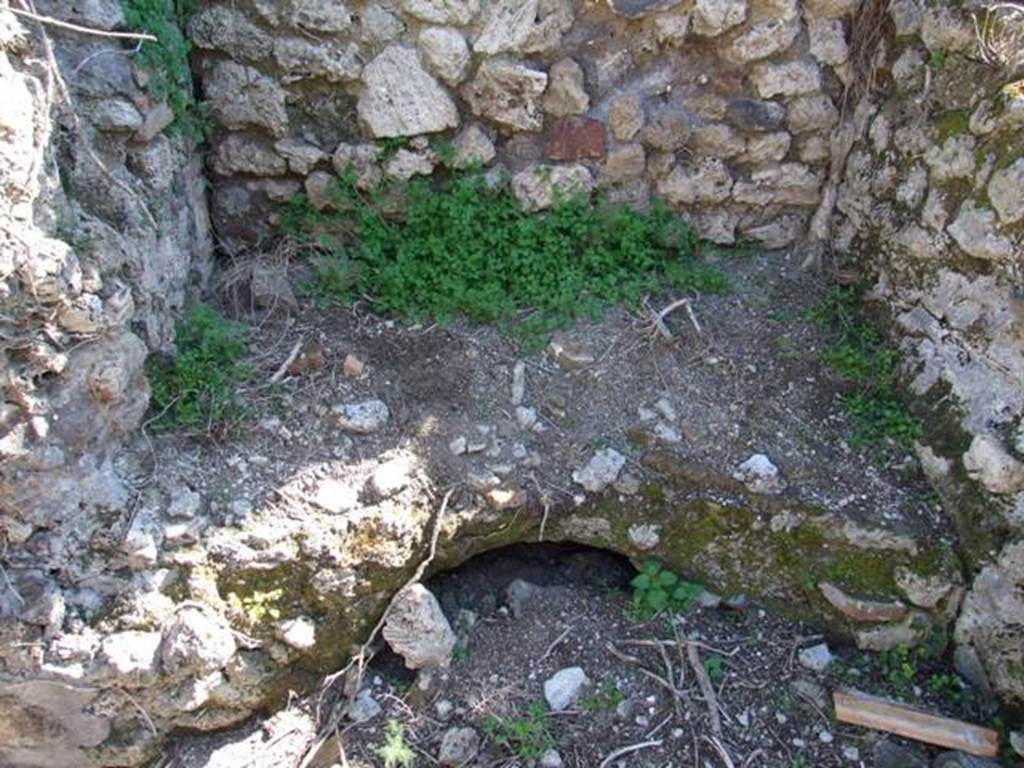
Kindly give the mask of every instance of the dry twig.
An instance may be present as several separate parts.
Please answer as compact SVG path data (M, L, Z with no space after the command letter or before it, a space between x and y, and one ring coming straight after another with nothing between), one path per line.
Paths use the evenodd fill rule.
M723 734L721 723L720 714L718 710L717 698L707 672L700 658L696 643L691 640L687 640L687 653L689 662L694 672L708 708L711 721L711 728L715 736L720 738Z
M301 337L294 345L287 357L270 379L270 383L277 383L283 379L289 368L298 356L303 342Z
M616 760L634 752L649 748L658 747L663 744L663 740L652 740L626 746L616 750L603 759L598 768L606 768Z
M108 38L123 39L158 42L157 36L145 33L123 32L111 31L87 27L63 21L29 11L10 7L4 9L16 15L58 28L79 33Z

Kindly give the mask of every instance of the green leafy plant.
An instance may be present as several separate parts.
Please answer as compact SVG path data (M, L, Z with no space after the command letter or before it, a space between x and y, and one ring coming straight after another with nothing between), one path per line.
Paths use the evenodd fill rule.
M488 737L497 745L510 751L524 761L536 760L546 751L554 747L555 742L548 725L548 715L543 702L533 702L527 706L523 712L517 716L506 718L495 716L488 717L483 724L483 728Z
M595 694L581 697L579 701L579 706L582 711L594 712L613 709L627 697L619 689L611 678L605 677Z
M710 654L704 661L704 666L710 680L714 685L718 685L725 677L725 661L723 657L717 654Z
M830 290L817 305L806 313L806 319L830 335L831 341L820 357L850 388L841 396L844 407L854 426L850 443L859 446L890 441L903 448L907 447L920 435L920 425L899 398L897 391L898 365L899 358L896 350L888 346L878 328L863 320L857 313L858 295L853 289L837 287Z
M157 38L157 42L143 41L135 58L148 77L147 91L157 102L166 101L176 117L172 128L199 142L205 137L207 130L206 122L195 99L189 57L191 46L184 32L188 20L196 8L196 0L120 0L126 24L131 29L151 34Z
M236 592L229 593L227 600L229 605L238 612L242 613L251 626L256 626L267 620L278 620L281 616L279 606L283 593L283 587L264 591L255 591L241 598Z
M456 174L440 181L422 178L403 184L389 181L370 191L358 190L352 170L344 172L331 192L334 212L316 212L304 196L297 196L282 214L282 230L319 257L329 256L337 261L314 265L313 294L345 300L354 291L371 298L379 309L412 319L444 322L460 314L475 322L494 322L534 347L551 331L579 317L596 317L610 303L635 304L645 295L666 287L716 294L730 290L726 276L698 259L698 241L688 225L658 202L645 212L607 206L578 195L562 195L548 211L523 213L506 180L494 183L479 173Z
M936 71L940 71L944 69L946 61L946 53L941 50L937 49L930 52L928 63L931 68Z
M631 582L633 590L631 609L635 616L642 619L649 619L665 611L677 613L685 613L690 611L704 589L701 585L680 579L676 574L664 568L662 564L655 559L649 559L643 565L640 572Z
M402 723L390 718L385 724L385 742L375 750L377 755L382 761L385 768L411 768L415 761L415 754L405 740L404 727Z
M926 686L927 690L933 695L944 699L954 706L959 706L963 700L964 696L964 689L959 679L956 675L948 673L936 673L929 676Z
M900 695L906 695L910 693L918 673L917 660L916 654L905 646L900 646L881 653L880 664L886 680L895 692Z
M151 386L151 405L156 414L152 422L155 427L167 429L175 428L206 432L237 418L243 410L236 395L236 386L249 375L249 369L242 361L246 353L248 329L243 325L226 320L209 306L197 303L188 306L177 328L176 351L168 357L152 357L146 367Z

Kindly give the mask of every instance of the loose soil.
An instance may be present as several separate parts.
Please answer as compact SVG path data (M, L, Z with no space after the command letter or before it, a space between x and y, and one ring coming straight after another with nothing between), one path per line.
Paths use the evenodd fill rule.
M728 474L753 453L765 453L779 466L791 492L801 499L869 525L909 532L920 540L956 546L943 511L927 487L914 457L893 447L856 449L849 445L850 425L840 403L842 385L818 360L826 338L803 318L826 287L797 269L797 255L774 255L723 262L736 290L727 296L690 296L692 315L683 308L666 317L671 340L650 331L651 314L679 297L652 297L644 309L611 308L601 320L579 323L569 331L570 340L593 353L596 362L580 370L563 368L542 351L526 355L494 328L455 324L411 327L373 315L365 302L347 310L304 304L292 314L255 317L251 364L254 374L244 391L249 417L223 434L196 436L160 433L137 445L135 471L186 480L210 502L209 526L243 526L253 509L285 519L302 513L302 501L280 491L286 485L312 495L325 479L345 480L398 449L414 451L436 494L484 471L514 482L536 498L557 499L566 507L580 501L570 476L600 447L613 447L627 457L627 474L645 480L635 430L662 397L676 413L668 422L683 438L665 448ZM404 701L410 682L392 658L369 677L384 714L339 732L349 766L375 766L386 719L403 721L419 765L433 765L440 735L455 723L481 728L489 716L510 717L541 697L543 681L560 668L581 665L595 683L590 705L548 718L548 726L566 766L595 766L620 747L647 741L660 742L613 763L624 766L726 766L720 747L736 766L872 766L870 734L832 722L825 693L841 683L892 694L875 657L839 649L840 664L826 674L813 674L796 663L798 649L821 640L814 628L795 624L742 601L738 609L700 608L678 619L675 632L699 641L702 658L720 658L722 676L715 681L724 730L719 747L712 743L706 707L692 672L669 647L670 672L661 653L632 641L675 638L666 617L640 623L626 618L628 599L621 563L591 568L610 577L597 585L557 558L531 568L494 566L481 599L456 588L465 575L438 589L448 613L467 608L478 615L463 650L423 701ZM160 766L297 766L315 735L320 698L295 697L288 709L228 733L177 739ZM371 398L386 401L392 418L375 434L349 437L329 420L330 406ZM942 663L921 661L912 697L936 711L979 719L971 698L933 697L922 688ZM499 596L516 571L547 588L522 616L513 618ZM526 406L538 409L538 427L522 428L511 402L512 369L520 359L526 362ZM526 764L486 739L472 766ZM280 383L270 381L297 342L308 352ZM678 712L671 696L651 675L675 677L682 698ZM448 446L459 437L486 446L478 453L455 455ZM350 379L342 369L347 354L366 364L362 375ZM453 705L447 718L437 714L441 700ZM609 651L609 645L636 659L626 662Z

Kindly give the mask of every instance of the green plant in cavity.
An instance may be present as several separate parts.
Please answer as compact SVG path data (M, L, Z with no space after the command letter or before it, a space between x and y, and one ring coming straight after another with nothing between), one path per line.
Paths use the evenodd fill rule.
M243 325L226 320L211 308L203 304L196 303L188 306L177 326L176 350L167 357L152 356L146 365L151 387L151 405L156 414L152 423L157 428L207 432L213 428L222 426L240 416L243 411L236 394L236 388L249 374L249 368L242 362L247 350L248 329Z
M382 761L385 768L411 768L415 761L415 753L405 740L404 727L402 723L390 718L385 725L385 742L374 751Z
M959 678L956 675L947 673L937 673L930 676L926 685L928 691L933 695L944 699L954 706L959 706L963 700L964 690Z
M665 611L684 613L690 611L704 589L700 585L680 579L676 574L668 570L656 559L649 559L643 565L640 572L631 582L633 590L631 609L635 616L642 619L651 618Z
M490 716L483 722L483 728L488 737L497 745L509 751L525 761L536 760L548 750L554 747L555 742L548 725L548 715L543 702L533 702L527 706L523 712L513 717L503 718L496 716Z
M347 170L332 189L333 212L317 212L302 195L293 200L282 214L282 230L318 257L329 255L339 265L315 265L312 293L347 298L354 291L372 298L379 309L414 320L444 322L460 314L475 322L494 322L532 347L541 344L549 332L579 317L596 317L611 303L636 304L642 297L665 287L719 294L730 289L725 275L697 258L697 239L687 225L659 202L645 212L609 207L576 195L563 195L549 211L524 213L505 180L494 184L475 171L440 180L416 179L408 183L388 182L368 191L357 188L354 172Z
M880 663L887 682L897 694L906 695L911 691L918 672L916 654L905 646L900 646L881 653Z
M156 37L157 41L142 41L135 59L148 76L147 91L157 102L166 101L176 117L171 129L179 131L198 143L205 137L208 128L195 98L189 58L191 46L184 32L187 22L196 9L196 0L120 0L126 26L134 30L150 34Z

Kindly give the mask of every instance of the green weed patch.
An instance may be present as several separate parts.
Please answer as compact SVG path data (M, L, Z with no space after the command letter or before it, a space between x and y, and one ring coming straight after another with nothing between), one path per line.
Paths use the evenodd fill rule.
M179 429L205 433L241 416L242 408L236 395L237 386L249 375L249 368L242 362L247 350L247 327L227 320L203 303L188 306L177 327L176 350L171 356L150 358L147 369L152 391L151 406L157 412L152 423L157 429Z
M725 275L699 259L700 243L688 225L658 202L647 213L607 206L580 196L566 196L547 212L524 214L506 183L489 184L480 173L467 173L437 183L423 178L402 186L386 185L367 193L357 191L352 174L342 175L333 191L334 211L317 212L303 195L293 201L282 216L282 231L306 245L315 256L309 293L322 302L346 303L356 294L370 295L379 310L413 320L445 322L460 314L476 322L494 322L533 345L551 331L581 316L596 317L610 303L636 304L644 295L669 287L677 291L728 292L729 282Z
M831 341L821 354L822 361L850 386L841 398L854 427L850 443L859 446L890 441L905 449L920 435L920 425L903 403L897 394L898 352L887 344L880 330L860 317L857 311L857 294L853 289L836 287L830 290L818 305L807 313L807 319L830 335Z

